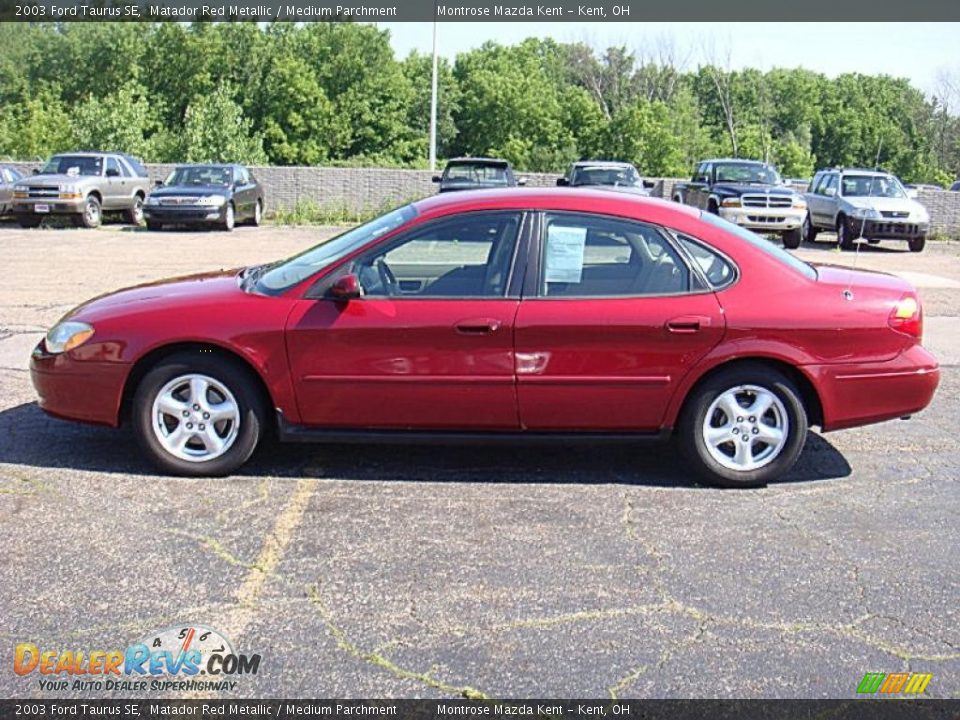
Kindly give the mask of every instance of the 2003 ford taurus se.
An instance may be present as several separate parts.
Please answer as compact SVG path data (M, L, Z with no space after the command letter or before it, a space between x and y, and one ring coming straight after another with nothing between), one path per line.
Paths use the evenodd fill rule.
M114 426L129 421L145 453L167 473L222 476L246 462L266 432L292 441L570 439L664 440L675 436L694 470L705 480L728 486L754 486L780 477L796 462L811 424L829 431L911 415L929 404L939 381L938 362L921 346L922 309L911 285L891 275L805 264L779 248L714 216L675 204L600 191L498 190L441 195L400 208L282 262L143 285L92 300L67 314L34 350L30 366L42 409L56 416Z

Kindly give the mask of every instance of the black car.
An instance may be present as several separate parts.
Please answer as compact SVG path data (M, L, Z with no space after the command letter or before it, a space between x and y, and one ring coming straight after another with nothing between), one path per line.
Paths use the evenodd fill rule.
M951 185L950 190L951 191L960 192L960 180L958 180Z
M561 186L608 188L640 195L649 195L649 189L654 186L652 182L644 181L634 165L626 162L612 161L579 161L572 164L564 177L558 179L556 185Z
M162 229L164 225L181 224L212 224L231 231L237 222L246 221L258 226L262 221L264 206L264 189L245 166L233 164L199 164L177 166L173 171L148 197L144 209L147 227L152 230Z
M478 158L467 157L448 160L442 175L433 176L433 182L440 184L439 192L444 192L477 189L513 187L525 184L525 180L516 177L510 164L507 160L494 158Z

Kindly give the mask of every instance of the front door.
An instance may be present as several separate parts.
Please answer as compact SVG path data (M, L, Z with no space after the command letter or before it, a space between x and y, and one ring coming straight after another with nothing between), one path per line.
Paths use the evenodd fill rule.
M567 213L554 213L545 215L534 283L527 283L515 327L518 399L521 424L525 430L650 431L660 428L668 404L684 375L723 338L724 322L715 294L705 288L661 230L635 221Z
M478 212L426 223L380 245L334 271L331 278L354 272L359 278L365 294L357 300L306 299L299 302L287 323L288 354L302 420L307 425L348 428L517 430L519 426L514 378L513 326L519 300L510 289L522 217L519 212Z

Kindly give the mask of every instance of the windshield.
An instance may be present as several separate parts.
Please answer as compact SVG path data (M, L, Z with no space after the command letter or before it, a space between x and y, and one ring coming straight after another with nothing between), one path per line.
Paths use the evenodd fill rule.
M719 183L724 182L755 184L769 184L774 185L781 184L781 179L776 170L766 165L755 163L720 163L715 166L715 182Z
M844 197L871 197L902 198L906 196L904 190L897 179L892 176L852 175L844 175L841 184L841 192Z
M592 185L637 187L642 185L641 179L635 168L631 167L580 167L575 170L574 176L571 184L575 186Z
M701 219L745 241L779 261L811 279L817 279L817 274L814 268L772 242L748 230L708 212L700 212Z
M399 227L415 217L417 212L411 204L397 209L313 247L298 255L276 264L265 271L256 283L257 290L265 294L276 294L290 288L375 239Z
M42 170L42 174L59 174L75 176L101 176L102 158L97 156L54 156Z
M498 165L475 163L452 163L447 165L443 177L443 182L454 183L496 185L506 186L508 182L507 169L505 165Z
M183 167L175 169L164 181L164 185L171 186L185 185L204 186L229 186L232 181L232 168L220 166L204 166L200 167Z

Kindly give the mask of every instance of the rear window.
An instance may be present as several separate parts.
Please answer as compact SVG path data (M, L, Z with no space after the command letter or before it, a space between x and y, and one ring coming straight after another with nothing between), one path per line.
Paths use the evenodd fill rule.
M708 212L701 212L701 219L710 224L730 234L734 235L782 263L812 280L817 278L816 270L810 265L797 258L787 251L770 241L737 225Z
M452 183L495 184L508 185L507 166L501 164L479 163L450 163L446 168L444 174L444 181Z

